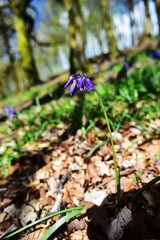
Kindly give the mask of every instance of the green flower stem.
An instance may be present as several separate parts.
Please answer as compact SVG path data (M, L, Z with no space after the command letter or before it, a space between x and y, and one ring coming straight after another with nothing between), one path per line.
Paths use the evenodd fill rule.
M119 168L117 162L115 150L114 145L111 129L108 117L106 112L104 106L103 102L98 92L97 91L96 89L95 91L99 101L99 103L104 114L104 115L107 125L109 133L110 139L112 150L114 163L115 175L116 184L117 190L117 195L118 205L120 206L121 201L121 197L120 182L120 173Z

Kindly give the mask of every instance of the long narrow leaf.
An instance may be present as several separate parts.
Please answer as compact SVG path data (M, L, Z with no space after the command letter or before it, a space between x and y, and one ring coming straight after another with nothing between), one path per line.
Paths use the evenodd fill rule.
M68 214L65 216L61 218L52 226L50 228L44 235L41 239L42 240L46 240L60 227L65 223L67 222L72 218L80 214L81 212L81 210L77 210L75 211L71 212L73 213Z
M102 141L98 143L87 153L86 157L88 158L92 156L92 155L98 148L106 143L106 141Z
M66 212L77 211L79 210L80 212L83 208L83 206L78 206L78 207L66 209L52 214L40 219L35 221L35 222L29 224L17 230L10 234L5 236L5 237L0 238L0 239L4 240L2 239L6 239L15 235L35 225L45 221L55 216L66 213Z
M157 177L153 179L147 183L141 188L135 192L129 201L129 202L133 202L140 194L141 196L141 193L149 187L156 183L156 182L160 181L160 176Z

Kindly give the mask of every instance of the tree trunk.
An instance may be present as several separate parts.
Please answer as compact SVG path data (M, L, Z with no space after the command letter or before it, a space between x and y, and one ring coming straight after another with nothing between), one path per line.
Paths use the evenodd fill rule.
M134 0L128 0L127 3L129 11L130 26L131 30L131 37L132 45L134 45L135 41L134 36L135 38L134 34L134 30L135 22L133 14L134 4Z
M158 19L158 24L159 32L160 34L160 0L155 0L156 8L157 15Z
M23 9L23 7L24 1L19 1L11 0L10 3L11 10L13 11L13 16L14 24L17 35L17 41L18 49L21 60L22 66L27 79L28 79L29 85L30 86L34 85L38 83L39 83L39 78L37 70L35 63L32 49L30 43L28 31L26 23L24 19L24 13L25 9Z
M112 22L109 10L109 1L107 0L101 0L99 1L100 3L102 14L102 15L104 22L104 26L106 33L106 35L108 43L108 47L111 58L111 59L115 59L117 57L118 53L117 48L116 41L113 31L112 26Z
M1 16L0 17L0 31L6 50L6 52L9 58L13 78L17 86L17 88L20 92L23 88L23 87L19 80L17 72L17 69L15 65L15 60L13 52L12 54L12 49L11 49L9 41L9 37L7 33L7 29L8 30L6 25L5 24L3 17L3 13L1 12L0 11Z
M148 0L144 0L145 14L145 20L144 33L145 37L150 38L151 36L151 26L150 15L149 11Z
M86 68L85 63L86 65L85 53L84 55L85 45L85 40L84 23L79 0L65 0L65 4L69 17L69 35L70 55L69 59L70 63L70 71L71 73L75 73L79 70L81 70L85 71Z

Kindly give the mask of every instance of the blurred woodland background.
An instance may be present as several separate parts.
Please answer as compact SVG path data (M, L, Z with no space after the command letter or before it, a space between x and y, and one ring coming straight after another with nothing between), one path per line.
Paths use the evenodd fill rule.
M90 61L97 56L105 56L112 60L116 59L119 54L127 48L140 44L145 41L150 41L151 38L158 38L160 30L160 0L65 0L0 0L0 99L4 98L11 94L27 89L33 86L47 81L53 77L70 69L71 74L80 70L84 72L89 72Z

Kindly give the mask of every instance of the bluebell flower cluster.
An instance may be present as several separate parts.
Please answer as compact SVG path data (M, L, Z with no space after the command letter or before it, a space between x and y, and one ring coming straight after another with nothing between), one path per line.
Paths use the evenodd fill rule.
M5 109L5 113L11 118L15 117L16 115L16 110L10 106L6 106Z
M155 59L160 59L160 49L155 50L157 51L150 51L148 54L150 58Z
M157 58L160 58L160 49L156 50L155 54Z
M154 56L154 52L150 51L148 55L149 55L150 58L154 59L155 55Z
M70 85L71 85L70 90L70 95L72 96L74 92L78 90L83 91L90 91L95 89L92 82L91 81L88 76L87 76L83 74L77 73L79 74L72 74L69 78L67 82L64 87L65 88L69 86Z

